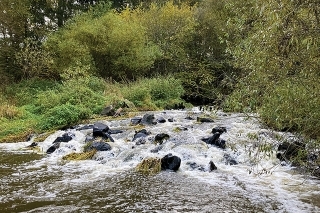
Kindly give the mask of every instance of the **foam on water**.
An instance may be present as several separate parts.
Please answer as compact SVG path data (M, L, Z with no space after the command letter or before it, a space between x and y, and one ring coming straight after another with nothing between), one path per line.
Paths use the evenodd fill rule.
M44 174L59 172L73 175L67 175L48 190L44 183L40 183L38 192L35 196L43 196L49 198L54 198L65 191L68 184L77 184L102 180L107 176L116 175L132 169L146 157L162 157L169 153L180 157L182 161L178 174L189 177L196 178L198 181L221 187L233 194L247 198L253 203L264 203L266 212L313 212L320 211L320 208L312 203L309 198L320 195L319 181L310 179L298 174L295 174L290 166L280 166L279 161L275 156L275 152L269 156L257 151L258 145L262 143L271 144L274 150L280 142L275 138L284 137L285 133L276 132L263 128L259 122L257 115L232 114L228 115L222 112L218 112L214 123L198 123L194 120L186 120L187 115L195 118L205 114L195 108L188 111L179 111L153 112L155 117L174 118L174 122L168 122L144 127L152 133L146 139L146 144L138 145L131 141L135 133L134 127L129 127L130 119L114 121L102 121L112 129L124 129L123 133L111 135L115 139L115 143L109 143L112 147L111 151L98 152L92 160L76 161L63 161L62 157L73 152L82 152L86 136L91 130L76 131L75 129L67 130L76 136L68 143L61 143L60 147L53 153L49 155L44 154L55 139L65 133L65 131L58 131L50 136L43 142L38 144L44 155L41 159L33 161L21 166L28 170L23 173L14 173L15 178L39 177ZM203 143L201 138L210 136L212 127L223 126L227 128L227 133L223 133L220 138L226 140L227 146L225 150ZM30 142L8 143L0 144L0 149L7 151L30 151L22 149L31 143ZM168 133L171 137L161 145L152 143L157 133ZM208 168L210 160L214 162L218 169L209 173ZM235 160L238 165L228 165L227 158ZM162 147L156 154L150 151L158 146ZM176 128L187 129L176 132ZM198 166L193 169L190 164ZM6 199L1 196L0 201ZM16 194L22 193L17 190Z

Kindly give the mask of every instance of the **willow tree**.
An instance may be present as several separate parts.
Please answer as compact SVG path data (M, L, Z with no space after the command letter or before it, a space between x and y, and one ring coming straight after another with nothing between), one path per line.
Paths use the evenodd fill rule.
M111 77L119 80L125 78L134 78L138 76L144 75L153 64L155 59L159 53L158 48L151 42L147 40L145 29L137 22L133 21L129 21L119 13L106 9L105 13L100 11L98 16L96 9L89 12L78 16L58 32L49 37L46 46L54 53L55 69L64 78L68 78L81 75L85 76L88 75L96 74L106 78Z
M224 30L226 36L227 50L233 57L235 66L241 68L242 72L238 74L242 76L239 86L227 104L231 108L241 110L245 108L253 110L258 109L267 123L279 129L297 130L313 137L318 136L320 113L318 106L320 102L319 86L320 78L320 33L319 29L320 23L320 5L318 0L294 1L288 0L268 1L242 1L224 0L225 6L228 17Z
M151 3L149 7L135 10L133 15L138 19L140 24L146 29L147 35L149 40L158 45L162 53L161 58L158 58L154 67L156 71L162 73L182 71L187 67L189 58L188 55L187 46L192 39L195 32L196 21L194 16L195 8L183 3L179 4L175 4L172 0L161 4Z

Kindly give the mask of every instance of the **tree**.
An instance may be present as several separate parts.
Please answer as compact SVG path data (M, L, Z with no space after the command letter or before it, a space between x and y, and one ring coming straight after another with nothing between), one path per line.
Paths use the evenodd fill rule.
M9 0L0 0L0 7L1 8L0 15L0 74L5 75L11 75L15 76L19 75L17 67L14 62L15 58L14 54L18 51L20 45L28 34L29 28L29 24L28 20L31 15L28 10L30 5L28 0L15 1L13 2Z
M155 71L162 73L175 72L184 70L187 65L189 59L187 51L186 51L188 43L190 42L195 31L196 21L194 15L195 8L183 3L176 5L173 1L169 1L162 4L151 3L150 8L140 8L134 11L133 10L133 15L137 16L142 26L146 29L148 38L160 47L162 53L162 57L158 59L155 65Z
M100 16L96 16L96 11L92 10L87 13L78 16L57 33L50 37L46 43L48 49L53 51L55 56L55 61L56 71L61 73L63 76L70 75L75 72L82 70L82 75L91 74L97 74L104 77L111 77L120 80L124 78L134 78L145 74L152 65L159 52L158 48L146 39L146 34L144 29L137 21L128 21L125 16L111 11L104 13L100 13Z

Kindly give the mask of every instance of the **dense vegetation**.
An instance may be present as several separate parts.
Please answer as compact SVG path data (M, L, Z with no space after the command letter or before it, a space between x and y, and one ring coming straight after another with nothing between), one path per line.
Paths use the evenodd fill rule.
M9 0L0 0L0 78L1 82L0 95L0 141L20 140L31 132L39 132L72 124L91 117L100 112L102 108L110 104L117 106L127 100L132 102L138 110L156 110L185 100L198 104L213 104L227 111L258 112L265 123L276 130L287 130L299 133L313 141L313 145L318 146L320 137L320 4L318 0L293 1L289 0L275 1L234 0L158 1L74 1L23 0L13 3Z

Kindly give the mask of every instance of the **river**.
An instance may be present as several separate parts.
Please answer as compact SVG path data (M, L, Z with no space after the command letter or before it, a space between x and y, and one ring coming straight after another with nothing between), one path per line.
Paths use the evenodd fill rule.
M83 130L79 131L75 129L66 130L74 135L73 139L67 143L63 143L53 154L44 154L55 139L66 131L58 131L49 136L44 142L39 143L40 151L25 149L32 142L6 143L0 144L0 174L1 186L0 195L0 213L13 212L320 212L320 181L313 177L300 174L288 164L279 161L275 156L277 145L286 138L295 136L288 133L276 132L266 128L260 123L257 115L231 114L220 112L201 112L197 107L189 110L173 110L154 112L155 117L173 118L173 122L167 122L143 127L151 133L147 138L145 144L137 145L131 141L138 127L130 125L130 119L101 120L112 129L122 129L122 133L112 135L115 141L109 143L113 149L109 151L98 152L92 160L72 161L61 160L64 155L74 152L81 152L85 143L86 136L90 130ZM155 175L144 175L135 171L134 167L146 157L162 157L169 153L179 156L182 161L178 172L163 171ZM200 138L210 136L212 128L219 126L226 127L227 131L220 136L226 141L227 148L223 149L203 143ZM160 145L153 143L154 136L159 133L165 133L171 136L163 144L158 152L150 152ZM201 123L196 121L196 116L214 116L214 123ZM274 151L266 153L256 151L264 144L270 145ZM209 172L208 165L211 160L219 169ZM185 119L187 117L195 118L195 120Z

